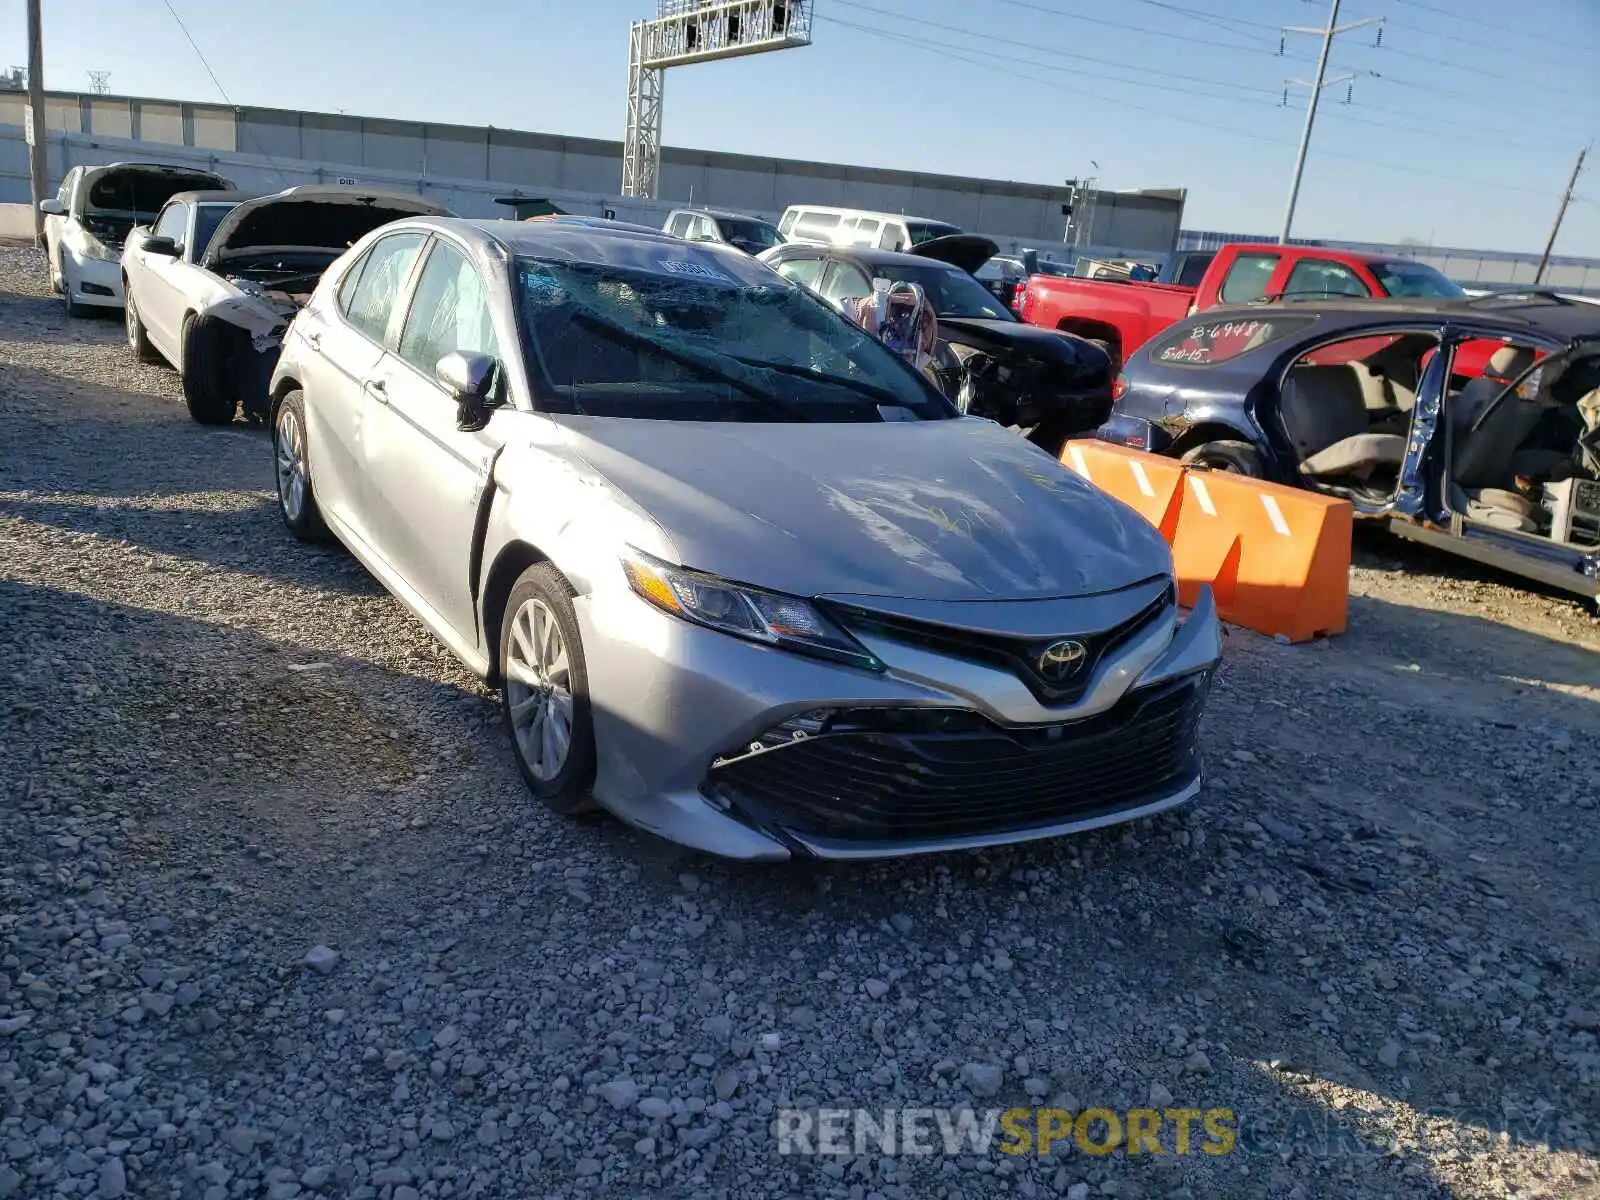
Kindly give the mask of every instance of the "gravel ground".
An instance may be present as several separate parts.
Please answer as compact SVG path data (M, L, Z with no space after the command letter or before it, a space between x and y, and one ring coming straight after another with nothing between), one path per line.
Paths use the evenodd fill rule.
M115 320L65 320L31 247L0 250L0 1197L778 1197L1556 1197L1600 1195L1600 813L1600 629L1577 605L1383 540L1363 541L1347 637L1297 648L1234 632L1205 729L1212 778L1200 803L1182 815L1032 848L889 864L752 869L696 858L604 819L565 823L529 804L488 696L348 555L293 544L275 518L266 435L190 424L170 370L133 364ZM1231 1153L1178 1152L1094 1154L1061 1140L1049 1154L779 1155L773 1119L784 1108L998 1108L1229 1108L1244 1129Z

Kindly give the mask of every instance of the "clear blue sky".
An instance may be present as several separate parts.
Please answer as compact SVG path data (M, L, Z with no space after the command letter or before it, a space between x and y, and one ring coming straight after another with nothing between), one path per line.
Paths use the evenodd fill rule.
M1329 0L819 0L812 47L668 73L664 140L671 145L1043 182L1095 172L1105 187L1184 186L1191 190L1186 226L1269 233L1279 228L1307 93L1292 86L1284 108L1285 78L1311 78L1317 39L1292 34L1280 59L1280 25L1322 26ZM1340 22L1387 16L1380 48L1370 27L1337 40L1329 75L1356 72L1351 105L1344 84L1325 91L1294 230L1299 235L1371 240L1415 239L1487 249L1540 250L1577 151L1600 132L1600 0L1345 0ZM624 124L627 22L655 13L654 0L287 0L171 0L232 102L619 138ZM113 92L216 101L219 91L162 0L44 0L46 80L54 88L87 88L87 70L108 70ZM1600 257L1600 160L1592 154L1556 252ZM0 0L0 65L25 62L24 0Z

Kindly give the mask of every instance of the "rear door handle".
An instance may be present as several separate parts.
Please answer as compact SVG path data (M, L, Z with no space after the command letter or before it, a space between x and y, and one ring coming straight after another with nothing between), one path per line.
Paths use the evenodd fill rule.
M309 330L304 333L305 341L310 348L314 350L320 350L321 340L321 333L314 330Z
M388 403L388 398L386 381L382 378L373 378L365 381L362 386L363 393L382 403Z

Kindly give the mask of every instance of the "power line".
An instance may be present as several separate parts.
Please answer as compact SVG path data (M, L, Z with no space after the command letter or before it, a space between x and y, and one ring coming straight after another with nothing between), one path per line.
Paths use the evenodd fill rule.
M1040 61L1008 53L1008 60L1052 70L1069 71L1074 75L1189 95L1203 95L1226 101L1239 101L1242 97L1197 92L1192 89L1142 80L1135 83L1122 73L1097 72L1078 67L1068 67L1057 61ZM931 48L967 49L950 43L918 38L913 35L857 23L834 16L832 23L847 28L917 41ZM1165 78L1185 80L1213 87L1230 87L1261 97L1278 95L1276 89L1231 83L1212 79L1163 73ZM977 34L977 31L911 18L903 18L918 24L975 37L983 36L986 43L1002 44L1030 49L1038 49L1032 43ZM848 0L833 0L834 4L887 16L891 15ZM1075 59L1102 64L1105 60L1088 56L1052 53L1053 58Z
M1479 29L1489 32L1511 36L1531 42L1535 42L1548 50L1551 44L1550 39L1529 33L1524 29L1484 21L1479 18L1472 18L1469 23ZM1462 17L1459 12L1426 3L1421 0L1395 0L1395 2L1417 10L1448 18L1457 23L1462 23ZM1591 45L1577 47L1584 51L1592 51L1595 47ZM1434 36L1445 36L1440 33ZM1480 39L1476 44L1482 44Z
M997 64L993 59L972 57L967 48L879 29L833 18L833 23L971 65L1016 80L1024 80L1055 89L1100 100L1129 110L1146 112L1170 121L1199 126L1211 131L1286 149L1292 143L1204 118L1180 114L1062 83L1058 80L1042 78ZM1496 181L1464 177L1375 159L1370 155L1321 150L1318 157L1345 159L1393 171L1472 187L1544 196L1546 190ZM1204 97L1247 103L1252 101L1229 97Z
M1019 8L1046 14L1057 18L1102 26L1145 35L1181 41L1190 46L1208 46L1241 52L1253 53L1279 58L1278 50L1239 43L1223 42L1196 38L1186 34L1171 31L1151 29L1069 12L1027 0L996 0L996 2Z
M1431 51L1425 53L1400 49L1387 44L1380 47L1356 47L1426 64L1430 66L1450 68L1474 76L1480 76L1490 73L1481 65L1472 65L1443 57ZM1501 65L1494 67L1495 82L1499 87L1512 86L1537 87L1553 97L1569 96L1592 102L1594 98L1594 92L1553 86L1547 80L1509 79L1501 75Z
M235 111L235 124L240 124L258 151L282 181L286 181L285 174L272 157L255 137L247 122L239 122L237 105L233 102L179 14L170 0L162 0L163 4L178 26L196 54L209 77L226 104Z
M1101 79L1131 87L1172 92L1224 101L1266 103L1265 97L1279 98L1282 89L1237 83L1205 77L1162 72L1162 79L1188 81L1211 87L1228 88L1247 93L1248 97L1209 93L1143 79L1132 80L1124 73L1107 73L1066 66L1060 60L1079 60L1103 65L1103 58L1046 50L1049 57L1045 61L1009 53L1008 60L1051 71L1070 72L1071 76ZM1039 51L1036 43L1000 37L969 28L892 13L852 0L831 0L834 5L970 38L981 38L985 43ZM864 32L897 36L927 49L962 50L970 48L834 17L834 24ZM1454 126L1476 131L1517 137L1524 146L1533 144L1517 130L1467 121L1457 121L1404 110L1394 115L1414 117L1436 125ZM1428 133L1432 128L1350 115L1341 106L1333 112L1338 119L1396 131ZM1541 140L1538 146L1566 154L1570 148L1570 141ZM1282 103L1273 103L1272 107L1281 109Z

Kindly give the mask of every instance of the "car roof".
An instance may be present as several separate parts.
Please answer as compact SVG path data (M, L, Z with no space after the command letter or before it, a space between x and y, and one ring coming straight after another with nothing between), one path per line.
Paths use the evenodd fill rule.
M961 268L945 261L921 255L853 245L826 245L818 243L787 243L780 248L782 257L786 258L815 253L849 257L867 266L934 267L951 270L966 274Z
M235 204L258 198L265 193L236 190L192 190L173 194L169 199L172 202L179 202L191 204Z
M680 213L688 213L717 218L727 218L756 221L765 224L774 224L765 218L732 210L712 208L694 208L686 207L673 210L669 216L674 216Z
M1185 322L1185 326L1223 320L1260 320L1264 314L1300 314L1325 318L1324 329L1411 322L1420 320L1502 326L1508 335L1524 332L1558 341L1600 337L1600 307L1566 299L1549 292L1535 291L1452 299L1349 298L1291 302L1269 305L1234 305L1204 309Z
M746 261L747 256L720 245L689 243L658 228L595 218L578 221L552 220L419 216L404 218L395 224L415 228L431 228L458 235L485 245L494 244L510 255L566 254L581 262L593 262L623 268L635 266L641 247L659 247L674 254L729 254Z

